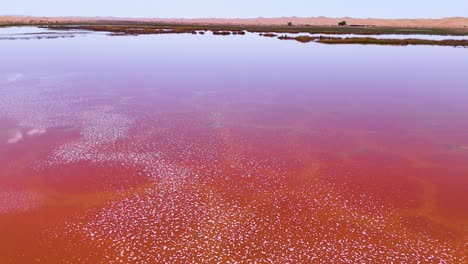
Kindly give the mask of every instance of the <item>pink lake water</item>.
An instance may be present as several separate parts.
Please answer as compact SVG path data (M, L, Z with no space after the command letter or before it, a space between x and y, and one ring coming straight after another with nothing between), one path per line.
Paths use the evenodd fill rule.
M0 97L0 263L375 263L466 263L468 240L468 78L466 73L468 50L461 48L422 46L329 45L276 40L249 34L243 36L179 35L110 36L103 34L78 32L75 37L49 39L21 38L40 29L11 28L0 31Z

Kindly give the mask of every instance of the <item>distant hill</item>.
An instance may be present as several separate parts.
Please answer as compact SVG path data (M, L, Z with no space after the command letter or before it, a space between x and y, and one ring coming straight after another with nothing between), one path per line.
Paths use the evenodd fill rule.
M367 18L352 18L348 17L340 18L318 17L305 18L299 17L260 18L239 19L237 18L210 18L186 19L138 18L126 18L104 17L42 17L20 16L0 16L0 23L5 24L17 24L58 23L69 22L73 23L101 21L123 21L146 22L192 23L199 24L256 25L287 25L290 21L293 25L302 26L300 25L321 26L335 26L341 21L346 21L348 25L388 27L412 27L449 28L468 28L468 18L462 17L456 17L437 19L389 19Z

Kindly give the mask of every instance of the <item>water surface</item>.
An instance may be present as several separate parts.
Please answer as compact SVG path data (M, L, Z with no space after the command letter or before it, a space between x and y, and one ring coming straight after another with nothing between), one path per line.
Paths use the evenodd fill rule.
M180 35L111 36L89 33L70 38L1 40L0 90L0 262L48 263L69 261L74 263L111 262L247 263L253 261L264 263L389 263L465 263L466 259L468 212L468 76L466 72L467 49L427 46L409 47L305 44L260 37L254 34L242 36ZM10 29L0 29L0 35L16 33ZM18 34L36 32L22 29Z

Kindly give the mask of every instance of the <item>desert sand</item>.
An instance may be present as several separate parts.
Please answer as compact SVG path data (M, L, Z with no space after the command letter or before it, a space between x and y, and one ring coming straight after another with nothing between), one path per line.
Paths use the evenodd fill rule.
M308 25L313 26L335 26L341 21L347 21L348 25L361 25L383 27L405 27L412 28L416 27L433 28L468 28L468 17L456 17L436 19L389 19L367 18L354 18L348 17L340 18L318 17L312 17L308 18L296 17L262 18L208 18L186 19L148 18L127 18L105 17L41 17L19 16L0 16L0 23L5 24L19 24L55 23L74 22L116 21L151 22L181 23L200 24L214 24L237 25L286 25L290 21L293 25L300 26Z

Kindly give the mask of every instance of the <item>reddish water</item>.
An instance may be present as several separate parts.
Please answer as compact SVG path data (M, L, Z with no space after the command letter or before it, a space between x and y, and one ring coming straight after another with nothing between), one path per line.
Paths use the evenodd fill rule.
M428 47L331 46L286 42L247 35L226 37L171 35L131 37L113 37L91 34L70 39L1 40L2 60L0 70L0 263L7 263L284 263L466 263L468 240L468 78L465 72L468 53L465 49Z

